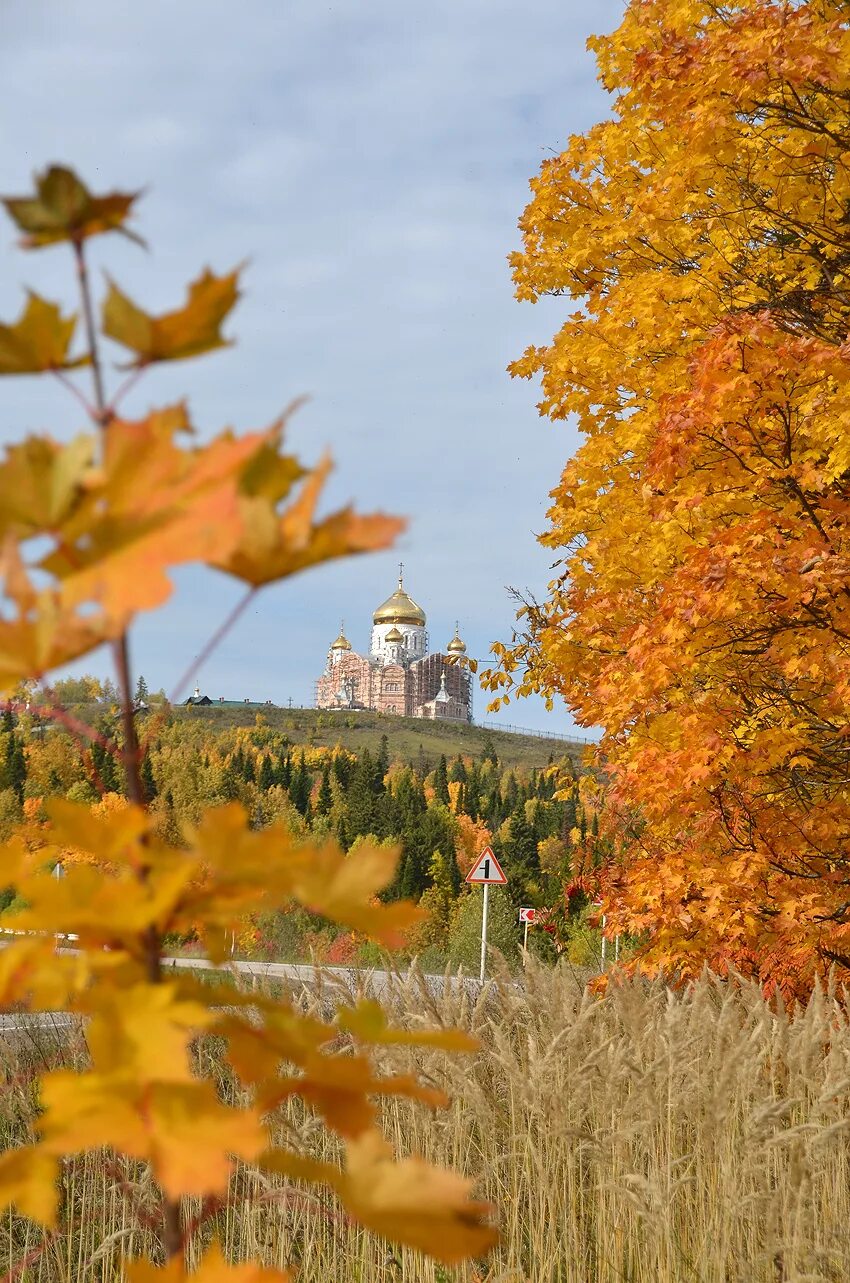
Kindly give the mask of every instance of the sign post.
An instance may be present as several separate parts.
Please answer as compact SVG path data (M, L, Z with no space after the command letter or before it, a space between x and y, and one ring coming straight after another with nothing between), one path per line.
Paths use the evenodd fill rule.
M524 955L527 959L528 935L529 924L535 924L536 918L536 909L528 907L521 907L519 910L519 921L524 927L523 949Z
M480 969L479 980L483 984L486 972L486 953L489 885L506 885L507 879L491 848L487 845L481 853L465 879L469 885L483 885L484 889L482 912L482 924Z

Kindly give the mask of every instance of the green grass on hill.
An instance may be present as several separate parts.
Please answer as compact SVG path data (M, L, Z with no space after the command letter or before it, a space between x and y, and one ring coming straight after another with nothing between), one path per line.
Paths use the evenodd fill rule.
M268 705L259 713L269 726L286 734L292 743L319 746L341 746L355 752L368 748L373 753L377 751L382 736L387 734L392 758L415 762L421 755L431 767L443 753L449 759L458 755L479 756L490 739L504 767L542 768L551 758L556 760L569 756L579 763L585 746L581 743L525 735L464 724L450 724L362 711L337 713L313 709L283 709ZM255 725L256 708L212 707L174 707L174 717L197 719L216 729Z

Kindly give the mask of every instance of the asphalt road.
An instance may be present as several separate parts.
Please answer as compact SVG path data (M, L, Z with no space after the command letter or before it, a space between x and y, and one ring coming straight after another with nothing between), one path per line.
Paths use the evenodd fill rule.
M300 964L230 960L221 964L214 964L205 959L185 957L163 958L162 969L216 970L254 977L258 980L264 978L282 981L294 989L312 991L319 985L327 992L339 991L340 995L361 992L377 998L385 998L404 981L405 976L385 971L335 967L316 967ZM0 1035L17 1034L21 1036L35 1030L58 1031L74 1026L79 1018L62 1012L28 1013L0 1013ZM470 977L448 977L449 988L461 988L472 997L477 997L481 989L480 981ZM447 985L446 977L442 975L419 976L430 994L437 997L443 994Z

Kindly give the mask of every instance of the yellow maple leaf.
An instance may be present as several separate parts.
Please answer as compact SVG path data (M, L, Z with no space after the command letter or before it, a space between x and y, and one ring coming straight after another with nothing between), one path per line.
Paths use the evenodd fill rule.
M40 679L52 670L88 653L115 635L115 623L96 610L81 614L55 590L36 591L22 565L17 543L9 536L0 555L0 575L4 580L5 595L18 611L16 617L0 619L0 692L9 691L26 679Z
M58 1207L57 1179L59 1174L58 1159L37 1145L10 1149L0 1155L0 1208L4 1209L13 1205L21 1214L50 1229L55 1225Z
M348 1143L346 1173L339 1190L343 1203L360 1223L391 1239L425 1251L448 1264L484 1254L498 1241L498 1231L484 1220L493 1211L489 1204L469 1200L473 1182L449 1170L436 1167L415 1156L395 1161L390 1147L377 1132L370 1132Z
M230 341L223 338L220 331L221 324L238 300L238 268L231 273L218 277L208 270L189 286L187 302L183 307L160 316L152 316L137 306L111 280L102 313L103 333L136 354L134 365L141 366L160 361L182 359L199 355L227 345Z
M12 531L17 536L40 535L63 524L78 502L95 454L95 436L83 435L64 445L43 436L31 436L17 444L6 446L5 458L0 464L0 532Z
M391 545L406 523L399 518L383 514L361 515L348 508L333 513L322 519L316 519L317 504L331 466L327 458L306 476L295 500L279 514L268 501L268 491L260 497L255 486L244 485L241 505L243 534L225 557L209 559L211 565L256 587L287 577L316 564L342 556L378 550Z
M181 1258L175 1257L164 1266L157 1266L147 1261L135 1261L126 1263L126 1283L290 1283L293 1277L289 1272L253 1262L231 1264L226 1260L217 1241L214 1241L196 1267L190 1270Z
M143 1082L122 1073L77 1073L59 1069L42 1076L42 1098L45 1110L41 1122L42 1143L50 1153L61 1154L90 1151L104 1145L150 1163L155 1180L170 1198L224 1193L233 1167L232 1155L251 1162L267 1144L267 1133L256 1110L228 1108L219 1101L212 1082Z
M0 375L31 374L51 370L73 368L87 363L87 356L69 360L68 351L76 325L76 315L63 318L59 307L30 291L27 302L19 320L13 325L0 324Z
M93 196L73 171L66 167L55 165L35 177L36 190L33 196L3 198L3 204L19 229L27 233L22 242L23 247L32 249L51 245L61 241L71 241L78 244L88 237L114 230L143 245L142 239L125 225L138 194L113 192L103 196Z

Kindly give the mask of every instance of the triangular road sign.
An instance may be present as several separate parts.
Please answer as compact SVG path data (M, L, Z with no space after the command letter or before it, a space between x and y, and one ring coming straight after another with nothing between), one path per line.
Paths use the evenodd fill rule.
M468 884L490 884L503 885L507 883L507 878L490 846L486 846L481 853L465 879Z

